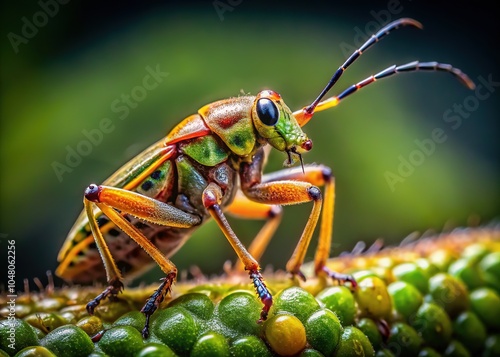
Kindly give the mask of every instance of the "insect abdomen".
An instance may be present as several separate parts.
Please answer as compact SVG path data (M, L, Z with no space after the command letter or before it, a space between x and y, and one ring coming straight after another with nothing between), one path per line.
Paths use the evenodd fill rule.
M226 163L229 153L223 142L212 134L181 141L175 144L175 153L161 164L142 180L137 182L133 191L168 203L184 211L198 215L203 221L209 217L202 203L202 193L210 182L216 182L224 192L222 206L229 204L234 196L236 189L236 172ZM75 243L66 252L56 273L65 279L80 283L89 283L93 281L105 279L105 272L86 218L80 222L79 228L72 230L68 239ZM101 231L118 266L127 278L141 273L152 265L152 259L129 237L120 230L101 213L96 216ZM161 250L167 256L173 255L189 237L195 228L182 229L160 226L126 215L125 217Z

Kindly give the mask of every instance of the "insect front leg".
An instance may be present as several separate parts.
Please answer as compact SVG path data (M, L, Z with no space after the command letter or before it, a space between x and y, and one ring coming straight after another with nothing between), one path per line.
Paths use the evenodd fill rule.
M330 254L334 212L335 184L331 169L322 165L309 165L304 167L304 171L300 168L288 169L265 175L261 178L258 172L258 166L252 163L243 168L241 178L243 191L249 198L258 202L270 204L294 204L313 201L313 208L300 239L291 257L287 263L287 271L304 279L303 275L300 270L321 211L321 221L318 245L315 256L315 275L327 275L333 279L342 282L349 281L354 288L357 284L351 276L334 272L326 267L326 262ZM317 186L325 186L324 197L323 198ZM246 176L247 180L243 181Z
M260 300L264 305L261 312L259 322L266 320L269 311L272 305L272 296L267 288L260 271L260 267L257 261L247 250L238 238L230 226L220 206L222 197L223 196L221 188L216 183L210 183L203 192L203 203L206 208L214 219L226 237L241 261L247 271L248 271Z
M100 303L103 300L107 298L115 298L118 293L123 289L123 279L120 271L117 267L109 249L98 226L98 224L93 212L93 206L92 202L84 198L84 209L88 218L90 227L105 268L108 286L105 290L90 302L86 306L87 311L92 315L95 309Z
M99 250L102 256L110 286L86 306L90 314L101 300L108 296L116 295L122 288L121 277L107 246L99 230L93 214L92 203L98 206L101 211L119 228L138 244L160 267L166 275L160 286L147 301L141 311L146 317L146 322L142 334L145 339L149 334L149 319L169 291L177 275L177 267L148 239L121 214L129 214L155 224L180 228L190 228L202 222L198 216L192 215L167 204L134 192L107 186L90 185L85 192L84 203L94 237Z

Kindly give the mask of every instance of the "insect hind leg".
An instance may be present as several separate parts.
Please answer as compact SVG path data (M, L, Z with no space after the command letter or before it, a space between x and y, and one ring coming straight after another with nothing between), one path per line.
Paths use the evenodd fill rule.
M118 269L109 249L100 230L96 219L94 215L92 202L84 198L84 208L88 218L89 224L95 240L98 249L102 258L106 271L108 286L102 293L88 303L86 307L88 313L92 315L95 309L100 303L103 300L107 298L114 298L120 293L123 288L122 277L119 269Z
M123 290L124 286L121 280L115 278L108 282L108 287L100 294L93 299L86 305L86 309L90 315L93 315L95 308L99 305L101 301L107 298L114 300L119 293Z
M90 314L104 298L115 295L122 289L122 277L112 257L108 247L100 231L93 213L92 205L94 204L120 229L139 245L160 267L166 276L160 286L148 300L142 310L146 317L146 322L142 333L144 338L149 337L149 318L154 313L169 291L177 276L177 268L141 231L124 218L123 214L130 214L149 222L165 226L183 228L190 228L200 223L201 219L197 216L185 212L177 208L149 197L144 196L138 193L109 186L99 186L92 184L86 189L84 203L96 244L101 254L106 269L109 286L97 297L88 304L87 308Z
M145 339L149 337L149 324L150 318L164 299L170 290L173 283L176 277L176 273L172 272L162 279L162 282L158 289L152 294L146 303L140 311L145 315L146 319L145 325L142 331L142 335Z

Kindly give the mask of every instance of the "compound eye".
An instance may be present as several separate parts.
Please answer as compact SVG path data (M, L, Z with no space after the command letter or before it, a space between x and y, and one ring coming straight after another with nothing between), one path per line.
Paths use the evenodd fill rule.
M257 101L256 107L256 111L258 116L262 123L268 126L274 126L278 122L279 116L279 111L275 104L270 99L262 98Z

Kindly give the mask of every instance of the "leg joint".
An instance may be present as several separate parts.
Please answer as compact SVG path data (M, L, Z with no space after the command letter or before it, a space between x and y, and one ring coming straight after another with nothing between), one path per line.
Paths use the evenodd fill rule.
M327 166L321 165L321 171L323 178L325 182L331 182L333 179L333 173L331 168Z
M315 201L318 201L322 199L322 196L321 191L318 187L314 186L312 186L308 188L308 193L311 199Z
M216 185L212 183L210 183L204 191L203 194L202 198L204 207L208 208L212 208L212 207L220 204L220 200L222 196L222 192L219 186Z
M100 202L99 197L102 190L102 187L95 184L90 184L86 189L84 193L85 198L90 201L93 202Z
M267 218L274 218L281 215L283 211L282 207L277 205L273 205L268 212L267 216L269 217Z

